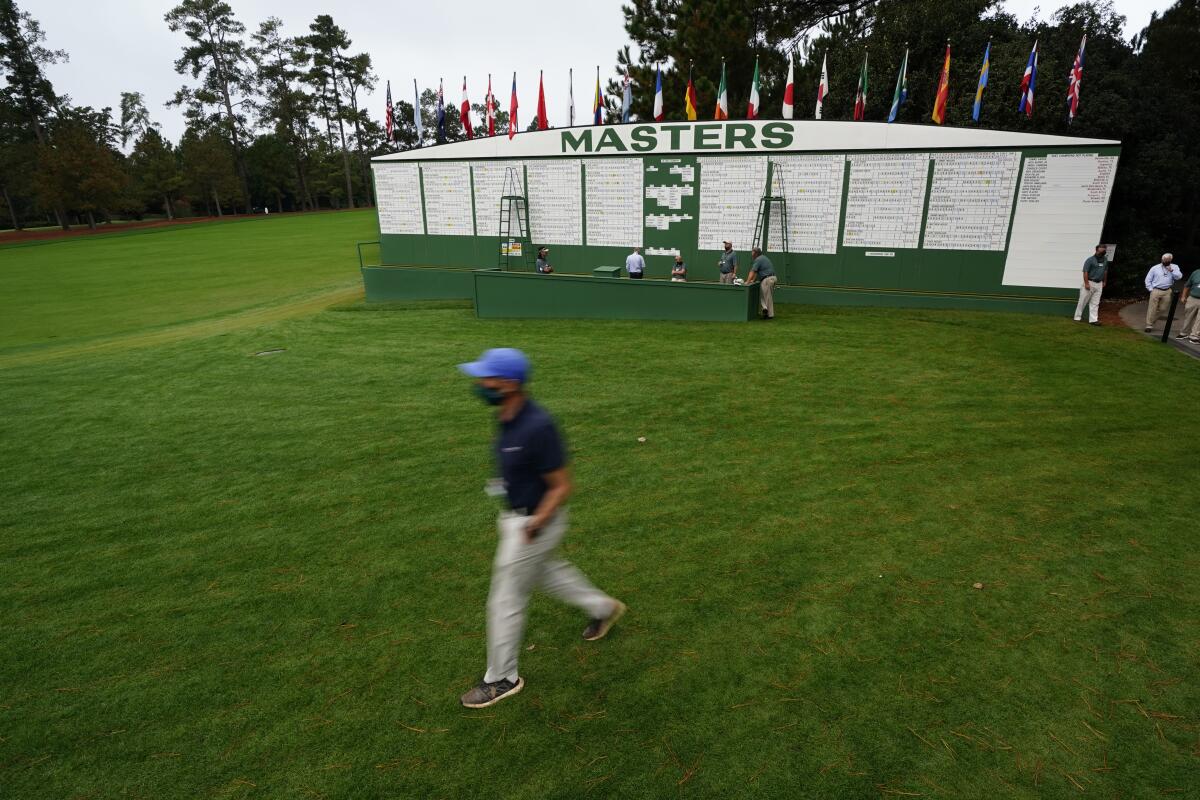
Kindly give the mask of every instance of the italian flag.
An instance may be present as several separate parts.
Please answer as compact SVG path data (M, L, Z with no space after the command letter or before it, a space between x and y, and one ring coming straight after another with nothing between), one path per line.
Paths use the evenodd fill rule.
M760 105L759 86L759 76L758 59L756 58L755 66L753 76L747 111L747 119L753 120L758 117Z
M864 54L864 62L860 73L857 90L853 115L853 119L857 121L861 121L865 119L865 109L868 97L868 61L867 54Z
M727 120L729 117L729 107L726 80L725 64L723 60L722 65L722 70L714 115L714 120Z

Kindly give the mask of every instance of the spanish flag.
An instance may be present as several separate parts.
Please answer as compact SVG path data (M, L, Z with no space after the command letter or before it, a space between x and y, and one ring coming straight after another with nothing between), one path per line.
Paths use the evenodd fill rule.
M691 69L689 69L689 76L685 96L685 107L687 120L692 121L697 120L697 108L698 104L696 91L693 83Z
M932 120L938 124L944 124L946 111L948 100L948 90L950 63L950 44L947 43L943 68L937 90L932 116Z

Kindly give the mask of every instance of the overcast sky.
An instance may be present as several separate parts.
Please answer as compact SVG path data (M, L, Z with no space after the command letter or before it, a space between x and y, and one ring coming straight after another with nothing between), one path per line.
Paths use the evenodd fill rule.
M522 125L536 110L538 70L544 68L549 117L554 126L567 124L568 69L573 67L577 119L585 119L590 112L598 64L604 81L613 73L618 48L627 42L619 0L412 0L334 3L327 0L228 0L249 32L270 15L282 17L290 34L306 33L308 23L319 13L330 13L352 38L354 52L369 51L381 83L368 103L382 120L385 81L391 79L394 99L412 100L414 77L423 89L444 78L447 105L458 106L465 72L471 101L481 103L491 71L494 92L506 109L513 74L516 70ZM49 47L68 51L70 62L51 67L49 74L58 92L68 94L75 104L118 108L121 91L142 91L151 114L170 138L177 139L184 129L180 111L162 106L189 77L175 74L173 64L185 39L181 33L171 33L162 17L175 4L166 0L57 0L46 2L17 1L42 23ZM1171 6L1165 0L1115 0L1116 9L1128 18L1126 33L1129 37L1148 22L1151 12ZM1024 21L1041 5L1043 19L1064 2L1006 1L1007 8Z

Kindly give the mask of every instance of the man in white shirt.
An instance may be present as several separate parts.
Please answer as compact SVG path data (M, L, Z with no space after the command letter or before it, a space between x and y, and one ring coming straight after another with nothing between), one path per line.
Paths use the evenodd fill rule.
M1182 273L1179 267L1173 264L1173 254L1166 253L1161 256L1161 263L1151 267L1145 279L1145 287L1150 293L1144 331L1149 333L1157 320L1170 305L1171 289L1175 281L1183 279Z
M645 265L644 259L640 253L640 248L635 247L630 255L626 258L626 271L631 279L642 279L644 271Z

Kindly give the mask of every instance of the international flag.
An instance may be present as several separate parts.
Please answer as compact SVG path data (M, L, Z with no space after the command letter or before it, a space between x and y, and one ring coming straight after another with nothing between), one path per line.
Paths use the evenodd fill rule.
M518 122L518 102L515 73L514 71L512 86L509 114L509 124L508 137L511 141L517 130Z
M868 97L868 54L864 52L864 61L861 69L856 92L856 96L853 114L853 119L857 121L861 121L865 119L865 110Z
M445 142L446 140L444 95L442 78L439 78L439 87L437 99L436 115L437 121L437 134L439 142Z
M782 108L782 117L785 119L792 119L794 115L794 81L793 58L790 52L789 57L787 77L784 92Z
M827 52L823 58L815 109L814 118L820 120L822 116L823 103L829 93L829 85L827 67Z
M689 75L685 93L685 104L686 120L693 121L697 119L697 109L698 103L696 91L693 82L692 71L689 66Z
M486 102L486 111L487 135L492 138L495 134L495 123L496 111L495 100L492 89L492 82L490 72L488 78L488 86Z
M1086 41L1086 33L1082 39L1069 76L1068 101L1068 123L1072 122L1077 115L1079 102Z
M594 96L593 109L593 125L603 125L603 110L604 108L600 84L599 66L597 66L597 73Z
M632 98L632 84L630 75L627 67L623 83L622 108L621 120L624 124L630 121Z
M944 123L948 98L949 76L951 52L949 43L947 43L943 66L935 98L935 103L931 117L934 122L938 124Z
M575 107L573 95L573 68L569 70L569 98L568 121L568 126L572 128L575 124Z
M907 95L907 61L909 52L906 48L898 76L892 103L887 121L890 123L894 122L897 117L900 106L906 101Z
M1018 111L1025 113L1027 117L1032 117L1034 109L1034 99L1038 57L1038 42L1035 40L1021 83L1021 97Z
M460 107L460 120L468 139L472 139L474 135L473 127L470 120L470 106L468 98L466 82L466 76L464 76L462 101Z
M656 66L656 85L653 108L653 117L656 122L661 122L664 118L664 109L662 79L661 69Z
M386 102L385 125L387 141L389 142L393 141L394 122L394 110L389 79L386 89Z
M417 135L417 143L420 147L423 136L423 129L421 115L421 111L420 96L415 77L414 80L414 103L413 107L414 125Z
M758 59L756 59L749 99L747 109L747 119L752 120L757 118L760 110L759 77Z
M723 59L720 82L714 115L714 119L719 120L727 120L729 117L729 108L728 95L726 81L726 72L725 63Z
M972 119L977 122L979 121L983 94L988 82L990 55L990 39L984 51L985 52L979 76L972 114Z
M538 130L545 130L549 128L544 91L544 85L541 71L539 74L539 93L537 109L537 118Z

